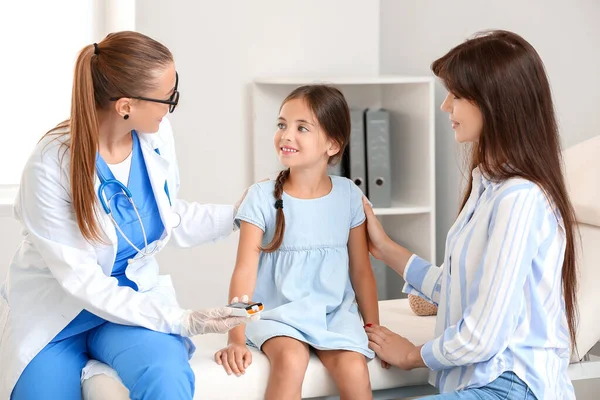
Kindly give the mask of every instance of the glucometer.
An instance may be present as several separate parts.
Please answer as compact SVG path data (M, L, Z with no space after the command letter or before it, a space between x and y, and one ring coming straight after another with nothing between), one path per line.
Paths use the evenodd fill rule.
M238 302L232 303L227 305L227 307L231 307L233 310L232 315L234 316L247 317L255 315L261 312L264 308L262 303L258 302L242 303L244 302Z

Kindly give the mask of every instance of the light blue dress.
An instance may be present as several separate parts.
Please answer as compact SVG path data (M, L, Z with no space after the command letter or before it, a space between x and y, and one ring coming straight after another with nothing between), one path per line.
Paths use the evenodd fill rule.
M279 336L287 336L306 343L314 348L324 350L348 350L360 353L371 359L375 355L368 347L368 341L358 309L349 274L348 238L351 229L360 225L365 221L361 191L351 180L331 175L332 189L326 196L315 199L298 199L283 193L283 202L286 226L282 246L273 253L261 252L256 287L252 300L262 302L265 307L260 320L246 325L246 336L249 344L260 348L268 339ZM264 233L262 245L266 246L272 240L276 218L275 199L273 195L274 181L256 183L250 189L236 216L236 222L245 221L259 227Z

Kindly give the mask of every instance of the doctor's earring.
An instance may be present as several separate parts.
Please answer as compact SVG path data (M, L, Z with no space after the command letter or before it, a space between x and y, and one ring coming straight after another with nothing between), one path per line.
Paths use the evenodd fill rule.
M130 119L129 118L129 114L126 114L123 116L124 120Z

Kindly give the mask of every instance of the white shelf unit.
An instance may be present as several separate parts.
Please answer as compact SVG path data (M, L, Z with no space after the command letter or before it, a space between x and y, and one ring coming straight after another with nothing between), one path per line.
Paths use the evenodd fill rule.
M307 77L259 78L254 80L252 89L253 145L253 176L255 181L269 177L273 178L282 169L272 143L281 101L295 88L302 85L320 83L333 85L343 92L351 108L382 108L390 111L391 147L392 206L388 208L378 208L374 210L390 237L417 254L431 261L435 261L435 122L434 81L432 77L376 76L372 77ZM381 299L402 297L400 291L401 280L392 270L378 271L374 263Z

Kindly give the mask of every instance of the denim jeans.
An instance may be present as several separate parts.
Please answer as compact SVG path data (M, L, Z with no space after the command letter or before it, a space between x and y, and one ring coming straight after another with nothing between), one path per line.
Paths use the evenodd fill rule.
M513 372L506 371L496 379L485 386L478 388L473 388L427 397L420 400L537 400L537 399L526 384Z

